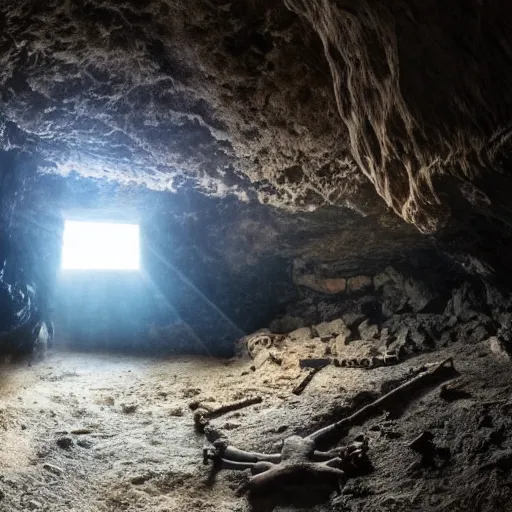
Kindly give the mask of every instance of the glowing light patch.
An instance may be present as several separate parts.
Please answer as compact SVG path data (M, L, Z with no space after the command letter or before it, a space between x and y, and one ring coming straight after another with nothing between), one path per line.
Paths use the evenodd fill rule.
M124 224L75 221L66 220L64 229L62 259L62 270L83 270L87 269L108 270L140 270L140 256L139 225L133 224Z

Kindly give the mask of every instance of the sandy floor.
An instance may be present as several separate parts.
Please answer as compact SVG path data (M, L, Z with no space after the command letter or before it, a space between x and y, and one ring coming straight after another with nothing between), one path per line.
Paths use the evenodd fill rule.
M335 497L327 509L356 511L459 510L456 506L444 508L454 481L465 471L467 476L458 483L461 504L465 498L461 485L476 493L479 483L489 504L477 510L512 510L501 505L511 497L500 487L493 491L487 488L500 482L498 473L482 476L477 469L498 450L508 448L508 433L497 439L504 427L500 416L510 394L508 366L492 367L495 363L485 346L451 349L442 354L426 354L406 364L369 371L329 367L320 372L300 398L291 393L291 389L302 378L297 368L284 369L269 363L251 372L252 360L224 361L196 358L157 360L109 355L59 353L36 365L9 365L0 369L0 511L32 510L89 512L130 510L157 511L241 511L250 508L244 497L236 494L244 473L221 472L214 482L202 462L203 436L195 432L189 404L197 400L220 404L256 395L263 397L262 403L219 418L216 423L238 447L277 451L284 436L293 433L304 434L339 417L340 411L363 391L379 392L381 384L404 377L413 365L437 360L456 351L471 398L442 402L436 389L414 403L400 419L376 418L361 429L370 437L370 453L376 470L372 475L349 482L343 495ZM435 431L440 441L450 446L454 456L452 467L424 475L408 469L418 459L406 444L425 428ZM476 419L484 414L491 414L494 427L486 430ZM482 400L499 400L489 411L482 406ZM486 449L478 444L495 435ZM492 502L490 493L499 496Z
M108 355L58 354L32 367L3 367L0 387L0 458L2 499L0 509L7 511L36 509L56 511L63 510L88 511L127 510L175 510L179 508L214 510L224 498L223 493L205 486L205 469L201 463L203 437L195 433L189 404L193 398L220 399L225 393L219 379L226 376L226 363L209 360L174 360L166 362ZM193 488L189 500L183 498L183 490ZM60 448L67 443L73 443L69 448Z

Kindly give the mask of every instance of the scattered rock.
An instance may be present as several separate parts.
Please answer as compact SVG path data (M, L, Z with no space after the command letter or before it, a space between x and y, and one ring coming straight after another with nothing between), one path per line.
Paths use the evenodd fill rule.
M409 327L402 327L398 332L394 338L387 346L388 352L399 352L402 356L402 354L411 352L412 346L412 341L409 336Z
M169 415L172 416L176 417L180 417L184 415L184 412L182 408L180 407L176 407L169 410Z
M509 354L505 348L501 340L496 336L491 336L487 342L491 351L499 360L503 361L510 362L511 359Z
M356 327L362 322L365 320L365 315L361 312L350 312L345 314L344 315L343 313L342 318L346 326L350 329L352 329Z
M370 325L369 320L364 320L360 325L358 329L361 340L369 340L377 338L379 334L379 327L374 324Z
M404 291L408 299L408 303L414 312L419 312L425 308L435 297L435 296L428 288L425 284L411 278L409 278L404 281Z
M70 450L74 443L73 439L69 437L62 437L58 439L57 439L56 443L61 449Z
M123 404L121 405L122 411L123 413L127 414L131 414L135 413L138 408L138 405L136 404Z
M298 329L297 329L289 333L288 336L291 340L295 342L300 341L307 341L312 339L312 331L310 327L303 327Z
M445 314L454 315L464 321L469 321L476 313L476 311L485 311L486 307L486 295L482 293L478 293L469 282L464 282L460 287L452 291L452 297L448 302L446 307Z
M30 500L28 503L29 507L32 509L40 509L44 506L41 503L35 500Z
M93 444L93 443L91 440L87 439L79 439L76 444L81 447L87 449L88 449L92 448Z
M343 320L340 318L329 322L325 322L315 325L313 328L317 335L323 339L326 338L341 336L346 339L350 336L351 332L345 324Z
M380 273L375 275L373 278L373 283L375 290L379 291L387 284L393 282L392 274L395 270L389 267Z
M143 484L152 478L152 475L150 474L147 474L143 475L138 475L131 478L130 482L134 485L141 485Z
M201 389L195 388L187 388L182 391L182 396L185 398L190 398L198 395L201 393Z
M44 465L43 463L43 468L52 473L58 476L61 476L64 472L65 471L61 468L55 465L49 463L45 463Z
M435 297L435 296L425 284L410 277L406 278L399 272L395 269L391 267L387 267L383 272L375 276L373 281L375 289L381 291L382 295L382 311L383 315L389 318L395 313L403 311L407 306L415 312L419 312L425 308Z

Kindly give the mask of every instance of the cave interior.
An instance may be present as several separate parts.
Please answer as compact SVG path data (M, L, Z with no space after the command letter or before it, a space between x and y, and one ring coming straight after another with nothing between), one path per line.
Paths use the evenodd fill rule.
M146 0L3 0L0 4L0 414L0 511L99 512L135 511L374 512L512 511L512 145L512 4L504 0L387 0ZM87 233L72 234L77 224L96 223ZM132 234L132 253L116 235ZM111 263L85 261L108 253Z

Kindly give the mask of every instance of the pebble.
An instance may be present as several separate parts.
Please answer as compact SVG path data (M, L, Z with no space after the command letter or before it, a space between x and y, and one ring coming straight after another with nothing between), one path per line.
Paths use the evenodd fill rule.
M43 468L52 473L59 476L63 474L64 472L65 471L61 468L52 464L46 463L44 465L43 463Z
M131 483L134 485L141 485L143 484L150 479L151 479L151 475L137 475L131 479Z
M131 414L135 412L137 410L138 406L139 405L133 404L122 404L122 409L123 413L127 414Z
M69 450L74 444L74 442L72 438L68 437L62 437L56 440L57 444L61 449Z
M77 445L83 448L88 449L92 448L93 444L93 442L87 439L80 439L77 441Z

